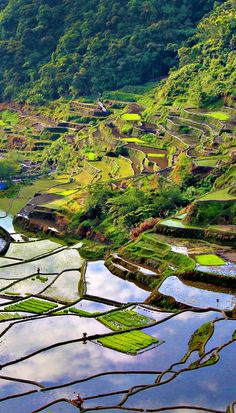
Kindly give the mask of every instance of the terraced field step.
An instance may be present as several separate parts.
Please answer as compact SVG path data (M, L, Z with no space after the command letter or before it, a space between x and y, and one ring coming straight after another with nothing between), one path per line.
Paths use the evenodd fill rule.
M171 247L164 243L158 242L156 233L152 233L147 235L147 236L143 234L138 240L130 244L125 248L123 252L125 257L128 256L133 260L137 260L139 262L145 258L147 261L150 260L154 263L155 261L155 269L158 264L158 270L162 272L166 269L170 269L172 267L171 271L182 271L193 270L195 267L195 261L187 256L180 253L176 253L171 251Z
M223 202L228 201L232 201L236 200L236 196L233 192L232 194L230 193L231 187L229 187L215 191L213 191L198 199L198 202L211 201L221 201Z
M175 116L171 115L173 116L169 116L169 119L175 124L186 126L188 126L192 128L194 128L200 132L202 132L202 134L206 136L211 137L213 134L212 128L210 126L206 124L197 122L190 119L179 116Z
M5 307L3 311L18 311L39 314L47 312L59 306L58 305L58 304L51 302L34 298L29 298L29 299L10 305Z
M107 314L101 316L96 319L106 326L110 328L115 331L119 331L126 330L130 328L137 328L147 326L155 322L155 320L145 316L137 313L131 310L125 310L121 311L117 310L119 311L113 311Z
M227 114L223 112L210 111L210 112L204 109L186 108L182 111L182 116L197 122L206 124L211 127L214 134L215 135L217 135L223 129L224 125L224 123L230 120L230 116Z
M18 318L22 318L21 315L20 315L17 313L6 313L2 312L4 313L0 313L0 321L5 321Z
M175 117L173 121L173 119L168 119L167 122L167 130L176 134L182 138L182 140L188 144L192 145L196 145L200 142L199 141L203 134L203 131L192 126L188 125L184 123L177 123L175 119ZM205 138L208 139L210 138Z
M106 337L102 337L96 341L106 347L113 349L126 354L136 355L139 351L144 349L154 344L158 344L159 340L157 338L150 336L146 334L141 331L133 331L131 332L123 333L112 336Z

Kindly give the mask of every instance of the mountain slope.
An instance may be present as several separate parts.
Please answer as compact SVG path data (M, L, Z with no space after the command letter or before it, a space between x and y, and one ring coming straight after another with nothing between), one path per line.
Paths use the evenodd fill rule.
M23 101L31 95L30 103L39 103L45 98L56 98L61 95L75 95L115 88L128 84L140 83L167 74L169 69L177 63L177 51L186 39L192 36L197 23L203 15L212 9L215 0L201 0L197 2L192 0L171 0L166 3L160 0L143 1L135 0L110 1L106 0L82 0L78 3L74 0L10 0L3 3L3 8L0 14L0 99L18 98Z
M189 42L189 46L179 49L180 65L178 71L173 71L167 81L161 94L166 103L179 105L183 102L199 107L216 103L219 99L223 99L225 103L234 106L236 105L235 97L236 95L236 55L235 51L236 41L236 2L231 0L218 7L211 13L209 17L203 19L199 24L196 35Z

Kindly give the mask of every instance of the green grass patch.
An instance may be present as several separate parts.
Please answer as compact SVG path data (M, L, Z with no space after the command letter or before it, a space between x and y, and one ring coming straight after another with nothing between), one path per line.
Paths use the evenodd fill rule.
M83 241L83 244L79 251L81 257L86 259L91 260L103 259L105 253L109 247L109 246L96 243L92 241L86 240L87 241Z
M78 316L85 317L93 317L98 315L101 313L90 313L86 311L80 309L74 308L76 307L71 307L71 308L58 311L53 314L58 315L64 315L71 314L71 313Z
M234 225L212 225L211 227L210 225L208 229L219 232L234 234L236 235L236 226Z
M180 220L184 219L187 215L187 213L185 213L175 216L175 218Z
M126 310L122 311L114 311L110 313L104 315L97 318L98 320L99 321L111 329L115 331L120 331L128 329L134 327L132 328L137 328L146 326L151 324L156 321L143 315L142 315L130 310Z
M208 266L217 266L224 265L225 263L225 261L216 255L212 254L207 254L205 255L198 255L197 254L196 259L198 263L198 264Z
M86 152L86 157L88 161L96 161L97 159L97 154L96 154L93 152L88 152L87 154Z
M165 158L167 155L164 153L158 153L160 154L156 153L149 153L147 154L149 157L158 158Z
M135 355L141 350L146 348L153 344L158 343L158 339L155 338L146 334L141 331L135 331L125 333L117 334L113 336L103 337L97 340L101 344L106 347L128 354Z
M141 116L139 114L131 113L127 113L122 115L122 119L126 120L127 121L137 121L141 120Z
M77 189L66 190L61 192L56 193L61 196L66 197L74 194L78 191L78 187Z
M216 119L222 121L226 121L230 119L230 116L227 114L223 112L210 112L212 113L208 113L205 115Z
M94 177L94 175L87 170L86 169L82 169L82 170L79 174L74 177L76 180L81 186L81 187L85 187L89 185L92 181Z
M33 313L38 314L46 312L55 308L59 306L55 303L49 302L44 300L40 300L35 298L30 298L26 300L6 307L5 308L6 311L17 311Z
M19 314L17 313L11 314L13 313L7 313L4 312L0 313L0 321L4 321L14 319L22 318L23 317Z
M130 160L123 157L118 157L120 158L116 158L115 161L118 166L119 170L117 172L117 177L128 177L134 175L134 172Z
M121 133L127 135L131 135L133 128L134 127L130 124L128 123L124 125L123 125L121 129Z
M108 157L104 157L103 160L99 161L96 161L95 165L94 165L97 169L101 171L101 179L104 180L108 180L111 178L112 174L112 169L114 165L115 162L114 162L110 159Z
M145 93L149 92L156 87L157 87L158 83L156 82L151 82L151 81L144 84L138 85L127 85L122 88L121 91L128 93L132 93L140 95L142 95Z
M8 124L15 125L19 122L20 118L18 113L14 111L6 110L2 112L2 118L3 122L4 122Z
M74 308L76 307L71 307L69 310L69 312L75 314L79 316L87 316L87 317L89 316L90 317L94 315L95 314L92 314L86 311L80 309ZM65 309L64 311L66 311Z
M64 198L59 199L55 201L48 203L46 203L42 206L49 208L55 209L56 210L60 210L65 207L65 206L69 199L68 197L64 197ZM71 194L70 196L72 196Z
M36 193L40 192L45 192L50 188L56 185L61 182L53 179L42 178L36 181L35 181L30 185L23 185L21 188L17 198L7 207L9 203L9 199L0 198L1 208L7 210L8 210L9 207L9 213L13 214L14 215L19 212L34 195Z
M194 332L190 339L189 343L189 347L188 351L181 361L185 362L191 354L192 352L197 351L198 351L200 357L204 355L205 348L206 344L214 333L214 327L211 322L207 322L204 324L198 329Z
M122 138L123 141L129 143L145 143L145 142L138 138L134 137L129 137L131 138Z
M207 158L203 159L199 159L194 161L197 166L198 166L215 167L216 165L219 160L219 158Z
M148 232L141 235L140 240L144 241L144 246L146 242L147 246L148 244L148 248L149 248L151 244L156 251L165 253L169 251L171 249L169 245L161 242L160 243L158 235L154 233L148 233Z
M123 90L118 90L116 91L104 92L103 94L103 98L117 101L122 102L135 102L138 100L139 96L133 93L128 93L121 91Z
M231 188L232 187L228 187L217 191L214 191L209 193L203 197L198 200L200 201L227 201L236 200L236 195L230 194L229 191Z
M142 263L147 260L151 260L154 267L158 269L161 274L165 274L165 271L168 270L168 275L170 271L169 269L170 265L171 265L176 273L182 273L190 270L191 272L195 267L195 261L185 255L178 253L172 252L169 245L159 242L157 235L150 233L142 234L140 238L136 241L127 245L122 252L124 256L134 260L135 261ZM151 281L155 281L154 279Z
M40 275L37 275L36 278L37 279L43 283L47 282L48 281L48 277L44 277Z

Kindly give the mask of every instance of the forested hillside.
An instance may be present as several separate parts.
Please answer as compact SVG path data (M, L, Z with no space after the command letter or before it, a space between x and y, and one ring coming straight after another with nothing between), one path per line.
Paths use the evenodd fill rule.
M24 102L28 97L30 103L40 103L45 100L68 94L72 96L121 87L127 84L141 83L167 74L170 68L178 64L177 52L187 39L193 36L198 21L214 7L214 0L183 0L172 0L167 3L160 0L143 1L139 0L123 0L119 1L99 0L86 0L11 0L1 2L0 27L0 100L9 100L15 98ZM181 55L182 65L185 59L184 49Z
M0 0L0 334L1 340L0 413L138 412L236 413L235 389L236 375L235 361L236 278L236 0Z
M165 99L165 103L170 104L175 103L179 105L183 103L199 107L214 104L221 99L227 104L235 106L236 86L236 56L235 52L236 42L236 1L230 0L217 8L207 17L201 20L196 33L194 37L189 40L187 45L179 50L180 66L178 71L173 71L162 91L162 95Z

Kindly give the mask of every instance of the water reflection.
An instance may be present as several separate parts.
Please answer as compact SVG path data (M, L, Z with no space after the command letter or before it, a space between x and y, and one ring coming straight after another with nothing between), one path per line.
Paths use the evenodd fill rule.
M62 273L58 279L53 283L51 287L47 288L45 292L41 296L49 297L53 299L58 300L57 299L62 301L68 303L76 301L79 297L79 285L80 277L81 275L79 271L69 271Z
M5 211L0 209L0 226L2 227L11 234L12 238L17 242L21 242L24 241L24 240L21 234L17 234L14 227L13 222L13 215L9 214Z
M85 332L89 335L96 334L101 334L109 331L105 326L94 319L87 319L72 315L70 316L60 316L49 318L38 319L37 321L30 321L23 323L19 323L15 325L2 337L1 348L1 362L4 363L20 357L52 344L82 337L83 332Z
M143 302L147 298L149 294L145 291L138 287L132 283L119 278L112 274L105 266L103 261L89 262L86 273L87 293L91 295L97 296L124 303L131 302Z
M16 259L29 260L33 258L44 254L48 254L51 252L56 250L62 246L59 243L53 242L49 240L41 240L37 241L21 243L11 243L11 244L7 252L7 256L9 257L13 257Z
M0 209L0 226L4 228L4 229L10 233L15 233L15 230L13 224L13 216L5 211Z
M187 226L183 224L180 220L174 219L166 219L161 221L161 225L164 225L172 227L184 228Z
M74 305L74 307L81 310L86 311L90 313L99 312L105 312L110 310L114 308L113 306L108 305L98 302L85 300L81 300L81 301Z
M214 333L213 335L207 343L205 348L206 352L217 346L223 345L226 342L232 339L233 334L236 329L236 320L224 320L218 322L214 324Z
M7 284L5 290L2 291L3 294L15 294L17 298L17 296L22 297L26 297L30 294L38 294L49 284L54 280L56 276L50 275L48 275L43 281L38 278L35 277L29 278L25 280L20 281L13 285L9 287L10 281L6 281Z
M64 383L69 380L74 380L105 371L150 370L161 370L168 367L172 363L180 360L187 351L189 338L193 332L205 322L214 319L219 315L213 312L199 314L187 312L173 318L159 325L145 329L146 333L165 341L164 344L149 351L133 356L111 350L90 342L85 345L79 343L62 346L40 354L20 363L4 368L2 374L52 383ZM4 359L12 359L18 355L27 353L46 344L73 338L80 337L85 330L90 334L107 331L103 325L91 319L64 316L59 319L48 319L35 322L28 322L18 326L8 332L4 339Z
M153 370L162 367L160 361L164 359L154 350L136 357L115 353L119 357L114 357L114 352L91 343L85 346L79 344L77 356L74 349L74 360L70 359L72 346L67 347L63 358L56 357L54 361L56 361L55 366L65 357L67 362L71 361L70 368L74 370L73 381L79 369L84 378L97 371L105 371L103 363L105 363L109 371L114 371L111 375L97 378L62 389L58 389L45 393L40 392L18 400L18 406L17 413L29 413L35 408L58 398L64 397L70 399L78 392L83 398L98 394L126 389L136 385L144 385L154 383L157 374L125 374L128 369L141 370L144 363L147 369ZM126 404L130 408L134 407L145 408L156 408L164 406L185 405L201 406L225 410L227 405L233 401L234 393L234 384L236 377L236 371L232 367L232 351L236 349L229 347L220 352L221 358L217 365L181 374L173 381L163 386L144 391L130 398ZM165 355L170 356L170 348L179 347L176 335L180 329L186 326L189 334L189 322L193 324L195 328L206 321L206 315L198 319L197 324L194 319L194 315L198 318L197 314L188 313L186 318L178 317L174 332L169 324L169 333L165 328L167 341L172 337L168 351L162 345L158 350L165 349ZM85 402L85 407L101 405L107 406L117 402L119 398L101 398ZM2 406L12 412L15 401L3 402ZM15 392L2 384L1 395L10 394ZM42 361L41 354L37 364L32 360L36 370L35 378L40 370L40 361ZM29 361L21 363L20 370L26 372L30 365ZM45 360L41 367L49 370L49 376L51 372L51 364L46 367ZM4 370L3 374L9 373L13 367ZM114 372L124 370L124 374L117 375ZM215 313L208 313L208 319L212 318ZM81 371L86 362L87 370ZM50 355L55 358L55 350ZM26 410L26 406L30 406L30 410ZM57 411L53 406L53 412Z
M6 244L6 241L2 238L0 238L0 251L2 251Z
M49 256L31 262L21 263L16 265L3 268L0 268L0 277L11 279L20 278L26 277L37 273L37 269L39 268L41 274L49 274L47 273L56 274L60 273L63 271L69 269L77 269L81 267L83 261L79 254L77 250L67 249L55 253Z
M235 302L235 296L231 294L227 294L219 292L208 291L186 285L180 280L176 276L171 276L166 279L161 286L159 290L162 294L167 295L174 297L177 301L193 306L202 308L206 308L210 307L222 309L233 309Z
M178 376L178 379L157 388L150 389L131 397L126 405L131 408L138 406L141 408L148 408L152 409L164 406L184 405L201 406L225 411L229 403L232 403L235 399L235 386L232 384L236 382L236 370L232 368L232 351L235 351L235 344L233 344L234 347L229 346L222 351L220 361L215 365L192 371L185 372Z
M8 258L0 257L0 267L10 265L15 263L15 264L19 263L19 260L14 259L10 258ZM0 248L1 250L1 246Z
M95 374L110 371L111 375L100 377L62 389L46 392L40 392L27 396L2 402L0 406L0 413L30 413L44 404L58 398L65 397L72 400L77 392L86 397L99 393L125 389L137 385L143 385L155 382L155 374L142 374L141 372L161 371L168 368L173 363L178 363L187 351L190 337L202 324L223 316L217 312L194 313L189 311L173 317L156 326L143 329L147 333L165 342L162 345L151 350L134 356L118 352L89 341L85 345L81 342L60 346L34 356L29 359L2 369L0 374L34 380L47 385L63 384L67 382L85 378ZM144 409L184 404L215 407L224 410L233 400L233 383L236 378L234 365L235 344L222 351L220 362L215 366L211 366L192 372L184 373L173 382L157 388L139 393L128 401L127 406L131 408L136 407ZM66 341L81 338L85 331L88 335L105 333L109 331L106 327L92 318L85 318L72 315L66 315L39 319L14 325L1 339L2 350L0 363L3 364L47 346ZM134 284L114 276L104 265L103 261L88 263L86 277L88 294L121 302L143 302L149 294ZM176 299L194 305L207 307L232 308L229 303L234 295L208 291L185 285L175 277L169 277L163 285L170 295L174 294ZM79 268L82 262L77 251L69 249L34 262L0 269L0 273L12 277L19 277L34 273L39 265L41 271L56 273L69 268ZM72 271L64 274L52 288L51 293L57 296L63 292L63 297L68 298L73 293L73 298L77 297L77 284L79 277L79 271ZM226 320L215 323L215 332L206 347L207 351L216 345L221 345L232 337L235 322ZM30 385L0 380L0 393L2 397L25 391L35 387ZM82 299L75 307L89 312L106 311L114 307ZM155 311L150 307L135 306L134 310L156 320L160 321L169 316L169 313ZM43 411L57 413L75 413L78 409L65 403L61 403ZM85 402L85 406L109 405L120 401L120 395ZM0 332L8 326L11 322L2 322ZM125 373L129 371L137 371L138 374ZM181 409L180 413L188 413L188 410ZM182 369L179 364L176 370ZM193 359L198 356L194 352ZM124 372L119 375L114 372ZM113 412L112 408L106 411ZM2 280L4 286L6 281Z
M196 265L196 270L208 273L210 273L228 276L235 277L236 277L236 264L231 263L227 263L229 264L218 266L208 266Z
M159 321L169 317L172 313L157 311L151 309L153 308L149 307L148 309L148 307L137 305L139 306L134 307L134 311L147 317L153 319L153 321Z

